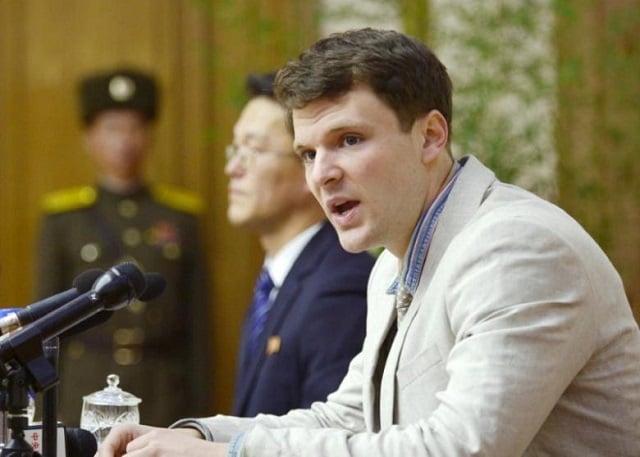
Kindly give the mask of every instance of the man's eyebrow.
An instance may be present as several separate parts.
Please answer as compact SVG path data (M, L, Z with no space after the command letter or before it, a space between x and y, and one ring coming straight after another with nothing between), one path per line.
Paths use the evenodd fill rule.
M342 123L338 124L327 131L323 134L322 139L351 130L362 130L366 128L365 124L361 123L352 122L350 123ZM296 151L302 149L315 149L309 147L302 143L296 142L294 140L294 150Z
M301 143L294 143L293 146L294 153L301 152L299 151L311 149L310 148Z

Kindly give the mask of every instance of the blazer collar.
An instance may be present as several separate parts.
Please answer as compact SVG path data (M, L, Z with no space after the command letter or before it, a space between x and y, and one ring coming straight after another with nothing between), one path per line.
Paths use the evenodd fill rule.
M462 157L461 161L464 165L450 194L447 202L439 219L426 260L424 269L416 295L429 284L442 257L451 242L470 220L480 207L492 185L496 180L494 173L486 167L472 155Z

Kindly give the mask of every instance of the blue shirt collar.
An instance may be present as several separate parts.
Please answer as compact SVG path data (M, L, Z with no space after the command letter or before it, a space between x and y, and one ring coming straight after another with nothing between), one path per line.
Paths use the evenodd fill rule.
M424 211L420 217L412 235L407 254L405 257L401 274L397 276L387 290L387 294L395 294L399 286L401 280L404 286L413 296L416 292L419 282L426 260L429 248L439 217L443 210L449 195L454 186L460 171L464 164L460 162L456 162L453 176L436 197L430 206Z

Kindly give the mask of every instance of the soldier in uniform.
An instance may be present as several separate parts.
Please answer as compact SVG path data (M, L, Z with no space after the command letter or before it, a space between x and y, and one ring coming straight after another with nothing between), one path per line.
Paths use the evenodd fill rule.
M106 387L106 375L113 373L120 375L120 387L143 399L140 409L142 421L166 426L180 417L205 414L209 408L208 312L205 263L198 233L198 217L204 205L198 197L182 189L144 182L142 170L149 147L158 104L157 85L151 76L130 68L91 75L80 83L80 102L85 146L97 166L99 179L96 185L57 191L44 196L42 205L44 213L36 262L36 287L39 298L49 296L71 287L74 277L90 268L106 269L124 261L135 262L145 271L160 272L168 282L164 292L150 303L137 301L118 311L105 323L61 341L59 367L59 395L58 418L68 425L79 424L83 396Z

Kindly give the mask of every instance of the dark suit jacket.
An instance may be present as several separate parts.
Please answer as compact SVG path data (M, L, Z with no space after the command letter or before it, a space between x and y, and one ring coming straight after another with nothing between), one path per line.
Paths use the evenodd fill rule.
M283 414L294 408L306 408L314 401L325 400L327 395L335 390L346 373L350 360L360 351L365 333L366 303L366 291L368 276L375 260L368 253L350 254L343 250L333 228L326 222L303 250L287 275L270 310L265 330L259 343L260 353L250 364L244 359L249 325L246 319L243 327L235 394L233 415L249 417L260 413Z

